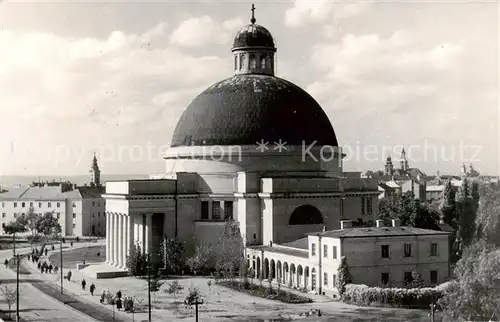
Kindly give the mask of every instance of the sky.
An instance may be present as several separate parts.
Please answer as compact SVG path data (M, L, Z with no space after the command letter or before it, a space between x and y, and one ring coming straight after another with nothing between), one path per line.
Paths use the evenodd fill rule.
M4 1L0 5L0 173L4 175L75 175L88 173L93 153L97 154L102 172L110 174L163 173L165 168L162 156L168 146L177 121L190 102L209 85L232 75L231 44L238 29L249 23L251 2L220 1L160 1L150 2L116 1L37 1ZM256 1L256 20L273 34L277 47L277 76L294 82L314 97L325 110L346 153L344 168L350 171L382 170L387 155L397 162L401 148L405 146L411 167L418 167L428 174L457 173L464 162L484 174L499 174L499 6L497 2L433 1L291 1Z

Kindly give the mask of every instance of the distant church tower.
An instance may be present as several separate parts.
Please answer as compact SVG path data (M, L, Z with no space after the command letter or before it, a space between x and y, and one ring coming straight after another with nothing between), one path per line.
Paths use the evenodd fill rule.
M385 167L385 175L393 175L394 173L394 169L392 161L392 159L389 155L389 157L387 157Z
M401 153L401 157L400 164L401 172L405 173L406 174L409 168L408 161L407 161L405 149L403 148Z
M95 187L100 187L100 171L95 153L94 154L91 169L89 172L90 174L90 186Z

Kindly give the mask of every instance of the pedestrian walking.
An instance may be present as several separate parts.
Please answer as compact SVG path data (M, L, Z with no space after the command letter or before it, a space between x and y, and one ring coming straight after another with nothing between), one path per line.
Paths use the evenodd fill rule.
M8 268L8 259L5 259L4 263L6 268L7 266Z
M50 274L51 273L52 273L53 266L51 263L48 268Z
M90 290L91 296L93 296L95 289L95 285L93 282L90 286Z
M70 242L70 246L73 247L73 242Z
M69 271L68 272L67 277L68 281L71 281L72 274L71 270Z
M41 269L41 264L39 261L37 265L38 269Z
M106 293L104 289L100 298L100 303L103 304L104 304L105 299L106 297Z
M81 282L82 288L82 290L85 290L86 284L85 278L84 280L83 278Z
M45 255L46 257L48 253L48 249L45 249Z

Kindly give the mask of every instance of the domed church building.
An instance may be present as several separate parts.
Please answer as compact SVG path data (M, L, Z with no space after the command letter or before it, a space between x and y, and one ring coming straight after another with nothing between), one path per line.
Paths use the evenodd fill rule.
M276 46L270 31L257 23L252 13L251 23L237 31L231 51L233 56L233 76L214 84L197 96L186 109L179 120L173 134L170 148L165 156L166 170L164 174L152 176L150 180L106 181L107 242L106 252L107 264L120 269L125 269L126 256L133 245L138 244L157 261L156 251L165 236L176 236L186 244L216 243L227 221L232 219L239 224L241 234L249 247L278 245L304 238L308 233L340 228L340 220L373 221L377 215L378 189L376 179L361 179L361 173L343 173L342 160L345 156L339 146L335 131L327 116L315 99L298 86L275 75Z

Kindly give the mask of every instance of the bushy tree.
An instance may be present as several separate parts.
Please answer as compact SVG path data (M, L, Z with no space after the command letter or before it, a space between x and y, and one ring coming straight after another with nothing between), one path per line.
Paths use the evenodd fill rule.
M11 317L11 308L13 304L17 301L17 294L16 289L8 287L7 285L4 285L0 287L0 292L1 292L8 307L9 311L9 320Z
M4 226L4 232L9 235L17 234L26 232L28 230L25 221L25 217L21 215L22 216L19 216L14 220L8 223Z
M191 257L187 259L187 264L193 273L195 274L200 271L205 271L208 267L213 258L212 249L209 245L197 245L195 253Z
M472 243L476 230L476 224L477 210L479 202L478 186L477 182L473 182L464 178L461 185L458 190L456 196L457 224L456 243L456 250L460 257L460 255L463 249Z
M481 197L479 208L476 220L476 226L477 228L476 233L477 239L482 240L486 243L493 245L500 249L500 184L485 185L480 193Z
M129 256L127 258L126 262L126 266L129 272L134 276L143 276L147 274L148 262L147 255L143 253L140 246L137 244L130 248Z
M384 220L385 224L391 226L391 219L399 219L402 226L408 226L429 229L435 229L439 220L439 216L436 210L431 207L427 204L423 204L419 200L414 198L414 194L410 191L403 194L396 194L381 200L379 204L379 215L378 219Z
M500 258L500 249L496 249L485 244L483 240L464 249L462 257L458 262L454 272L456 279L446 287L444 296L439 303L444 312L451 320L456 321L471 320L478 321L482 320L487 321L493 321L500 320L500 310L498 309L500 301Z
M346 287L347 284L351 283L351 277L348 269L347 260L345 256L344 255L341 259L340 266L339 264L338 269L337 276L338 274L337 283L337 287L340 297L341 295L341 298L345 291Z
M151 280L150 283L149 287L151 292L153 293L153 301L156 302L156 293L160 291L161 287L164 283L164 282L158 279L153 279L155 280Z
M40 217L39 216L36 225L36 230L37 232L42 234L46 237L49 238L53 238L61 234L61 227L59 223L57 218L55 217L53 212L47 212Z
M439 206L439 210L441 214L441 218L440 218L443 222L447 224L455 230L457 229L456 212L455 192L451 184L451 180L447 180L444 187L443 191L441 195L441 201Z
M160 258L162 258L164 262L165 274L179 274L183 268L185 264L184 259L184 245L175 237L165 237L161 245L159 252Z
M216 261L216 269L223 274L224 278L233 278L238 270L245 261L244 254L245 248L245 244L240 232L238 224L234 221L227 221L224 228L224 232L219 236L217 248Z

